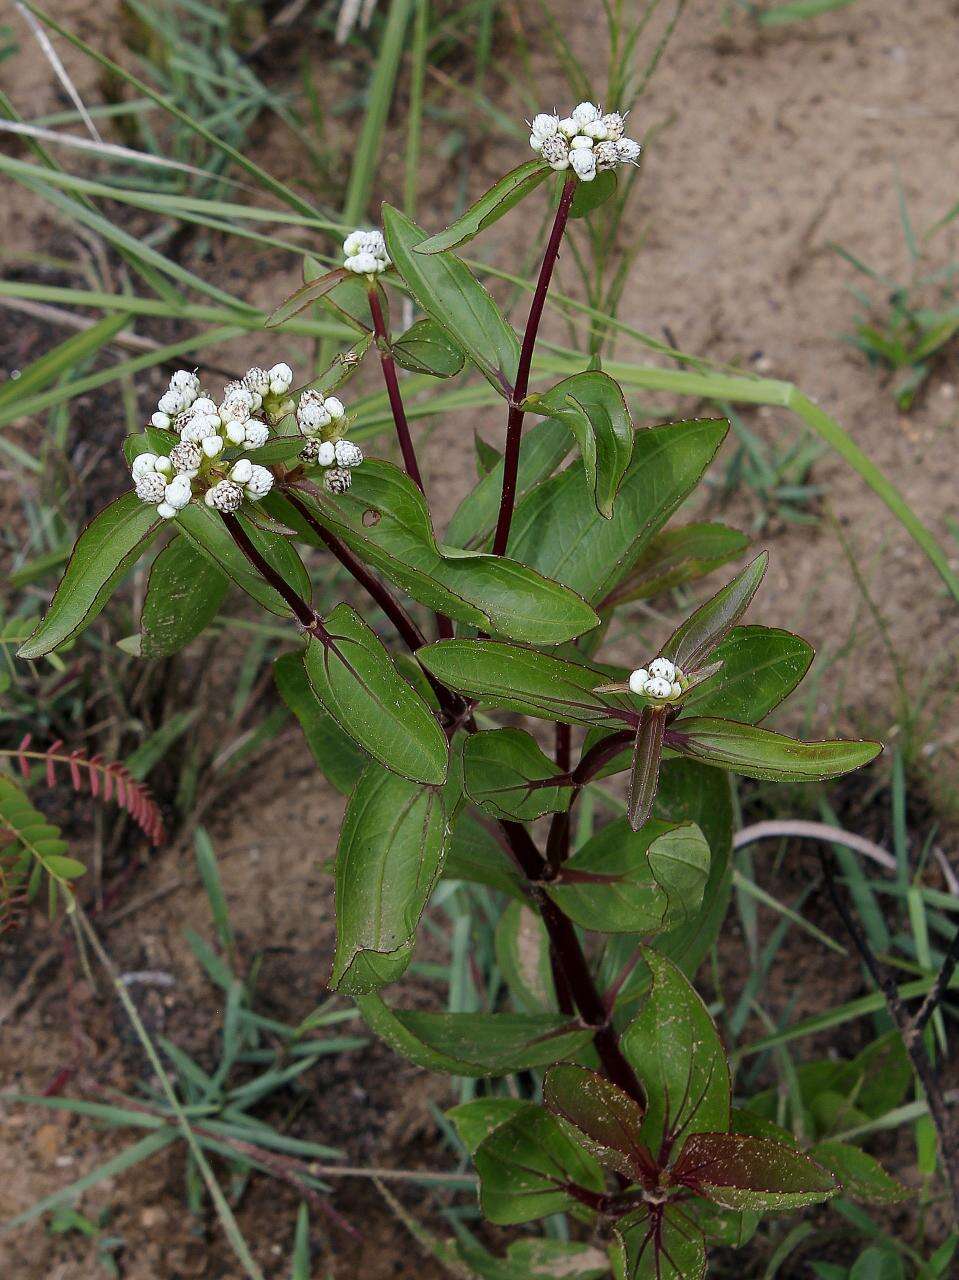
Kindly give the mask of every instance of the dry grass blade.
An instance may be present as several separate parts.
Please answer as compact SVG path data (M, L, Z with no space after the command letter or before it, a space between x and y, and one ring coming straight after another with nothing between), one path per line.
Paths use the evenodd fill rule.
M15 7L27 23L61 84L70 98L95 142L102 144L103 140L85 106L80 95L46 33L32 12L18 0Z

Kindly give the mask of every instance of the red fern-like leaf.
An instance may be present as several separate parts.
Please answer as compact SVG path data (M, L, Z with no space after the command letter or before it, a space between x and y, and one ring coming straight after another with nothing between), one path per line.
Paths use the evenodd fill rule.
M114 798L118 806L126 811L155 846L161 844L165 837L163 817L148 785L134 778L127 767L120 761L107 762L100 753L88 758L84 750L78 749L68 753L63 751L64 741L58 740L43 752L31 750L32 735L26 734L15 751L0 751L0 755L16 757L22 776L28 781L31 776L31 763L41 762L44 766L46 784L52 788L58 780L57 767L64 766L69 773L70 783L75 792L82 793L88 790L91 796L108 803Z

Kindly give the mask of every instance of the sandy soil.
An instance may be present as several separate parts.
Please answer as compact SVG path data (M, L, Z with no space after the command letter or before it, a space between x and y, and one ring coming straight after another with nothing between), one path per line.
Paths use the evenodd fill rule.
M621 318L658 337L666 325L684 349L792 380L838 419L943 539L953 507L956 354L947 354L911 415L898 416L887 385L840 337L851 330L853 273L828 248L834 240L896 278L908 271L894 188L897 166L917 227L927 227L955 201L953 57L958 10L949 0L919 0L907 10L875 0L762 41L741 25L725 31L711 1L692 2L659 73L636 115L639 130L667 123L648 152L631 230L648 235L624 298ZM332 937L332 884L322 865L333 855L340 800L307 767L292 733L242 792L230 821L213 822L230 903L245 955L269 945L262 982L282 1016L300 1018L321 997ZM774 523L757 542L770 547L772 560L757 617L799 630L818 647L822 668L858 633L855 660L839 658L792 720L807 712L813 728L887 732L896 715L890 659L848 570L830 522L799 528ZM437 1143L426 1100L450 1101L443 1081L431 1081L371 1043L354 1078L355 1059L333 1058L314 1073L311 1103L299 1120L303 1135L344 1146L353 1161L400 1167L448 1160ZM84 1063L74 1085L129 1088L142 1068L120 1010L96 1000L77 971L68 988L58 958L40 977L16 1018L1 1024L0 1083L7 1089L42 1090L65 1063ZM954 664L959 615L902 529L842 463L826 454L813 470L847 536L861 553L896 649L922 671L926 644ZM210 929L187 855L163 851L138 878L135 892L147 894L179 878L183 887L108 932L109 947L124 970L160 968L176 978L173 991L142 996L151 1026L202 1052L217 1003L180 938L183 927ZM161 1156L134 1178L119 1178L84 1197L85 1213L111 1206L110 1231L125 1236L127 1280L238 1274L214 1225L199 1226L183 1210L181 1157ZM0 1220L85 1172L118 1147L89 1126L0 1101ZM366 1233L360 1246L336 1230L317 1242L317 1274L370 1279L435 1274L371 1188L352 1183L336 1190L334 1205ZM103 1273L80 1237L47 1237L36 1225L0 1244L0 1271L19 1280L86 1280ZM470 479L473 428L494 440L500 424L464 415L444 421L433 433L426 473L441 518L450 512ZM241 1206L241 1221L269 1275L284 1275L296 1196L279 1185L256 1182ZM816 1009L822 953L797 942L788 974L771 982L767 1004L773 1017L796 998L795 1016ZM27 115L52 101L45 74L30 47L3 66L5 88ZM214 267L264 303L296 282L266 277L267 254L217 255ZM27 939L0 946L0 1011L49 940L40 928ZM512 145L484 140L481 119L472 125L470 193L514 163ZM927 728L932 789L947 799L956 720L943 714ZM575 5L555 4L579 52L594 66L599 4ZM4 192L13 213L12 246L41 243L51 230L19 192ZM502 263L524 248L524 228L515 216L490 231L483 250ZM747 424L768 440L791 439L799 424L782 410L744 412ZM746 528L755 513L747 494L724 505L714 495L703 508ZM85 3L63 3L57 15L96 37L105 20ZM566 99L559 76L540 59L536 89L542 105ZM440 169L426 175L424 196L446 211L452 186ZM82 92L95 94L96 82L79 57L63 52ZM504 75L498 104L521 115L529 110ZM787 898L804 880L799 862L775 884ZM836 977L838 1000L860 990L852 968ZM743 976L730 929L729 974L734 993ZM951 231L935 241L937 264L957 249ZM402 1196L422 1216L436 1203L417 1191ZM288 144L276 167L297 172ZM236 359L248 364L259 350L247 342ZM908 1150L898 1160L903 1177L913 1177ZM559 277L572 290L576 284L567 260ZM508 23L500 55L509 67Z

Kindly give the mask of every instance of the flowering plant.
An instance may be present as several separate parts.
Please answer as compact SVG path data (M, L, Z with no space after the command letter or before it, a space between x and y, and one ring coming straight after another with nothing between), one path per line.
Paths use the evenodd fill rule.
M489 1093L451 1113L479 1174L481 1207L491 1222L516 1225L564 1211L594 1230L594 1243L520 1242L485 1274L525 1276L545 1243L554 1274L614 1275L630 1280L704 1275L707 1240L745 1244L761 1214L826 1200L854 1174L857 1194L889 1196L892 1183L866 1154L834 1142L807 1152L759 1111L733 1106L730 1068L714 1023L689 979L719 932L730 892L732 817L728 773L790 782L832 778L870 762L879 744L855 741L800 742L759 726L806 674L812 649L794 634L741 623L766 571L763 553L625 670L600 657L612 620L622 605L714 570L745 550L746 540L725 526L694 524L662 531L714 459L728 424L700 418L636 430L621 388L597 361L550 387L532 366L540 320L568 219L586 216L615 190L617 166L639 158L620 115L583 102L567 116L537 114L530 128L535 157L505 176L445 231L429 236L396 208L383 207L383 231L357 230L345 239L343 265L310 282L276 311L277 322L319 301L353 324L358 342L319 377L299 387L288 364L251 370L215 399L191 371L177 371L144 432L125 442L134 485L84 529L48 612L20 654L34 659L70 639L100 611L125 571L168 534L151 565L138 644L145 658L174 652L212 622L231 583L300 630L276 665L276 681L321 769L348 797L335 864L337 941L329 985L354 998L364 1019L398 1052L429 1069L489 1079L522 1072L522 1097ZM479 1015L404 1009L392 989L410 965L420 918L442 876L492 887L503 907L496 933L510 1004ZM443 379L476 370L501 395L507 419L503 453L488 466L438 542L404 404L398 367ZM522 336L454 251L548 181L557 181L554 219ZM376 347L404 465L362 457L339 389ZM406 652L394 652L347 603L319 615L298 545L320 548L338 559L386 616ZM577 843L570 818L589 783L622 773L628 775L626 814ZM399 337L388 326L390 290L412 299L421 314Z

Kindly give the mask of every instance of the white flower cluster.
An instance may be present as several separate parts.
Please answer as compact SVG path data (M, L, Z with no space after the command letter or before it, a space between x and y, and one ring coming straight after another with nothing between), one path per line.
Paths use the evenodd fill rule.
M357 274L371 275L383 272L391 265L383 235L379 230L364 230L358 229L351 233L343 243L344 265L348 270Z
M156 505L159 516L171 519L194 498L202 495L209 506L224 511L235 511L245 498L256 502L270 491L273 483L272 471L245 458L236 461L227 474L213 463L228 445L257 450L269 439L269 425L254 415L266 404L268 411L281 415L285 407L283 401L293 382L293 371L284 363L267 370L253 367L239 380L228 384L218 405L203 389L195 372L176 370L150 421L154 427L175 431L180 437L167 456L143 452L131 464L136 494L143 502Z
M576 107L569 117L561 119L557 114L537 114L531 123L530 146L544 158L554 170L573 169L580 181L592 181L598 173L625 163L637 163L641 150L640 144L625 136L625 118L617 112L603 114L601 107L584 101Z
M349 489L352 481L351 469L363 463L363 453L357 445L343 437L348 427L348 420L345 407L336 396L325 396L316 389L308 389L301 397L296 410L296 418L299 429L307 441L300 455L304 462L325 468L323 482L330 493L341 493Z
M688 681L683 672L670 660L660 656L651 661L648 669L642 668L633 671L629 678L629 689L633 693L660 701L669 701L680 697L688 686Z

